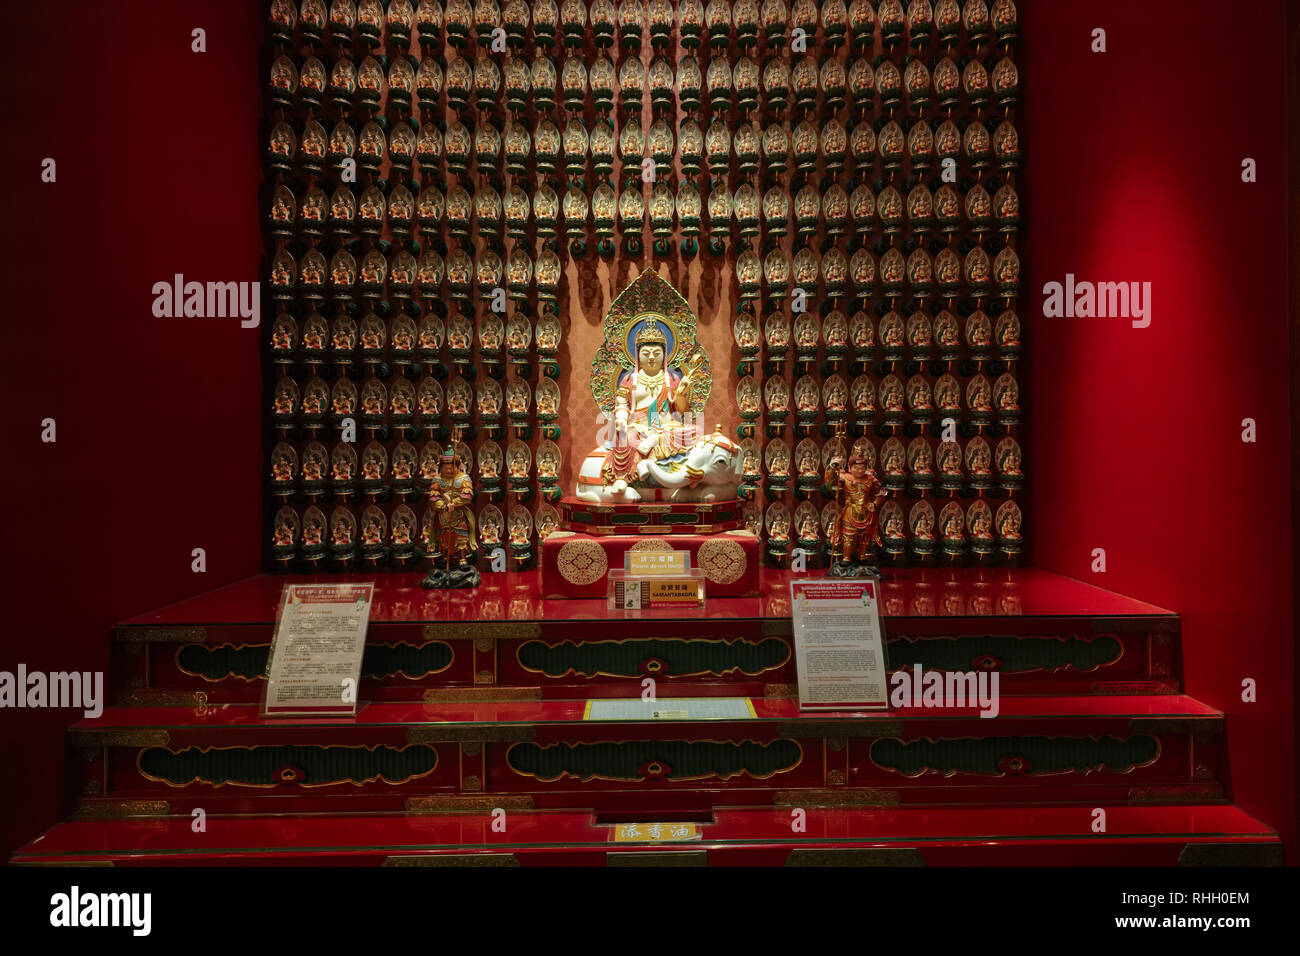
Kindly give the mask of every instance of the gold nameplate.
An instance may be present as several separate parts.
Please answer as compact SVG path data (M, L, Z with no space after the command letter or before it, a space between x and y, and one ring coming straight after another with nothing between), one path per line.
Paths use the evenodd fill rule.
M702 839L702 834L697 824L693 823L626 823L617 825L613 828L612 841L618 843L649 843L682 842Z
M674 550L668 551L659 550L655 551L629 551L626 555L627 564L626 569L632 575L651 577L669 575L685 575L689 566L689 552L682 550Z

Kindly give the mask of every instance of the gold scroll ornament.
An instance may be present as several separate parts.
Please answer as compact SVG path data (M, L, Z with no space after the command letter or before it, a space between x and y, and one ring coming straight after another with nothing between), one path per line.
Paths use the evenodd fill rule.
M583 586L592 584L604 577L608 569L608 562L603 548L598 543L589 540L568 541L561 547L557 560L558 569L565 580L576 586Z
M736 541L723 538L715 538L702 543L698 552L698 563L708 581L714 584L731 584L743 577L747 570L747 558L743 547Z

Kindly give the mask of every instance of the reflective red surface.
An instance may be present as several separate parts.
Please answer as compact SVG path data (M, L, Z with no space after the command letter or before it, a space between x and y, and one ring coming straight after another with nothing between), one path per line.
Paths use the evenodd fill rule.
M760 578L760 596L748 598L708 598L704 609L629 612L607 611L603 600L542 600L539 571L486 575L480 588L461 591L427 591L420 588L421 574L364 574L323 576L262 574L127 620L126 626L169 626L273 623L282 589L288 583L334 583L341 580L378 582L370 620L375 623L495 620L533 621L556 620L770 619L790 616L789 582L794 575L788 571L764 568ZM894 572L882 584L882 601L886 618L973 617L1172 617L1174 612L1048 571L1035 568L989 570L968 568L947 570L911 570ZM825 576L823 572L799 577Z
M623 726L642 722L660 727L709 723L711 719L584 721L585 700L539 700L533 701L465 702L392 702L363 704L355 718L265 718L256 705L231 704L207 707L200 715L192 707L106 708L100 718L82 720L73 726L81 731L131 728L262 727L372 727L441 724L523 724L608 723ZM991 727L999 720L1092 717L1119 720L1142 717L1219 720L1222 713L1185 695L1151 695L1129 696L1094 695L1090 696L1001 697L998 716L987 721ZM901 720L951 720L978 716L978 708L947 707L935 709L908 707L886 711L848 712L802 712L791 698L751 698L755 718L720 718L722 722L749 724L758 721L808 721L817 723L840 720L862 723L874 720L891 723Z
M701 849L722 850L768 845L782 849L911 846L964 848L971 863L980 859L979 852L1004 845L1036 845L1045 851L1042 862L1092 862L1071 859L1068 852L1091 845L1103 848L1112 864L1127 843L1173 843L1174 858L1184 842L1274 842L1275 833L1231 805L1207 806L1106 806L1106 833L1092 833L1093 810L1081 807L994 807L854 809L806 809L806 830L793 835L790 808L720 809L698 826L702 840L678 844L613 843L613 826L601 823L591 812L508 811L505 832L494 832L492 814L436 815L261 816L212 818L206 831L195 834L189 815L121 820L76 820L63 823L21 850L13 862L39 862L65 858L207 863L224 856L244 859L340 856L343 862L359 862L364 856L583 848L591 850Z

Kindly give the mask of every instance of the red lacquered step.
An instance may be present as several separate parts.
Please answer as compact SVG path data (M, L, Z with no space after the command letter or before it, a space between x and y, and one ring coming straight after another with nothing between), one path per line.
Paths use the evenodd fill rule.
M426 591L420 588L421 574L259 575L124 621L122 627L163 627L274 624L282 587L290 583L337 583L341 581L373 581L377 584L371 615L371 624L455 621L508 620L512 621L651 620L722 618L753 620L790 617L790 571L763 568L759 596L748 598L710 598L700 611L606 611L605 601L543 599L539 571L484 575L483 585L470 591ZM969 616L1007 618L1155 618L1177 620L1169 610L1042 569L966 569L897 571L884 582L886 616L892 619Z
M417 862L422 858L445 856L529 865L604 865L620 853L686 853L692 863L755 865L909 862L919 865L1166 865L1214 861L1215 847L1230 847L1223 853L1252 853L1258 863L1269 861L1281 851L1276 833L1233 806L1105 806L1105 833L1093 833L1095 809L1082 807L911 809L807 809L801 833L792 832L793 808L718 809L712 822L696 823L701 839L688 843L614 842L613 825L602 825L588 812L511 811L506 817L506 832L495 832L490 812L460 815L344 815L208 817L206 832L194 833L190 816L63 822L18 851L11 861L18 864L109 862L120 864L323 863L361 865Z
M612 721L584 720L586 701L542 701L486 702L390 702L365 704L352 718L263 718L256 705L234 704L211 706L201 715L192 708L172 707L140 708L106 708L100 718L80 720L73 729L78 732L104 732L131 729L258 729L399 727L430 725L571 724L617 724L642 723L670 727L694 723L711 723L708 719L682 719L643 721ZM1002 697L996 718L980 719L978 708L902 708L890 711L804 712L789 698L750 698L755 716L744 719L723 718L720 722L740 724L771 722L882 722L975 719L990 725L1006 720L1093 719L1155 719L1204 720L1208 724L1222 720L1224 713L1185 695L1091 696Z

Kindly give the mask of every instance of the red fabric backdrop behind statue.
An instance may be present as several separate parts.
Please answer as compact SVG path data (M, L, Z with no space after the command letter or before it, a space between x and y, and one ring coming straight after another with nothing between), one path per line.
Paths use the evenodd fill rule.
M1293 839L1291 559L1286 358L1282 21L1275 3L1066 4L1021 1L1024 232L1027 418L1033 557L1046 567L1172 607L1183 614L1187 689L1228 712L1234 799ZM9 225L3 238L5 430L6 579L14 596L3 632L0 670L104 670L110 625L126 616L260 571L264 496L261 376L264 329L245 330L234 319L155 319L150 288L178 273L199 281L259 280L263 5L198 0L182 5L129 0L110 6L77 1L7 10L13 45L6 78L7 149L0 155ZM0 793L0 851L5 854L60 816L64 731L75 711L0 710L0 738L11 777ZM1155 312L1151 328L1137 331L1116 320L1043 320L1040 289L1069 272L1093 281L1153 281ZM733 313L731 262L701 259L685 280L702 322ZM567 275L593 327L635 269L585 260L598 277ZM566 437L593 416L584 356L569 356ZM719 323L708 347L717 360L731 353L730 330ZM1259 703L1242 704L1240 684L1248 676L1259 681ZM1241 159L1259 163L1259 183L1241 184ZM1242 445L1240 421L1255 418L1260 441ZM1107 29L1108 54L1088 52L1096 27ZM57 419L58 443L39 441L44 418ZM44 157L57 159L57 183L39 181ZM207 53L190 52L194 28L206 30ZM1089 571L1097 547L1106 548L1107 573ZM193 573L191 551L206 550L207 572ZM721 388L709 407L735 407Z

